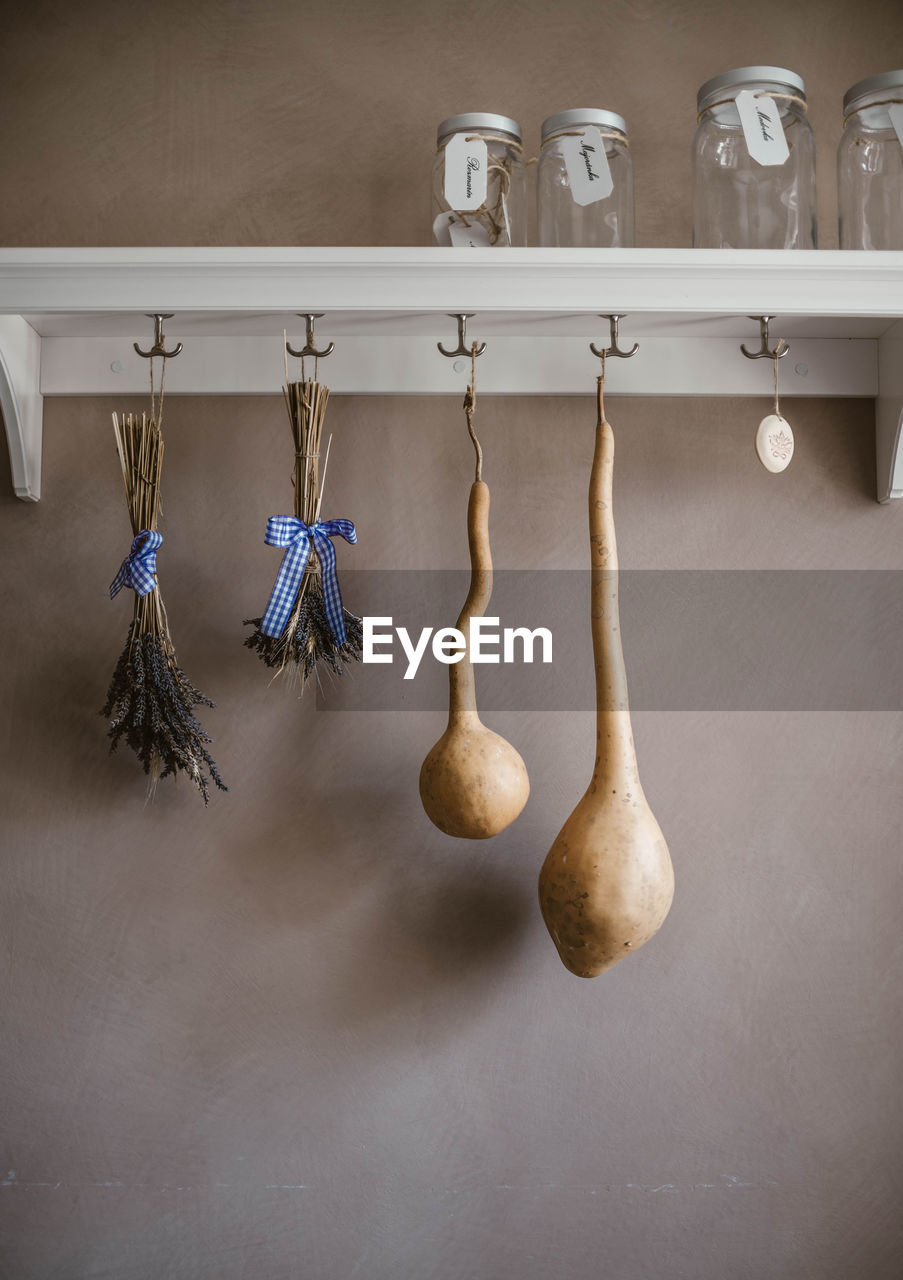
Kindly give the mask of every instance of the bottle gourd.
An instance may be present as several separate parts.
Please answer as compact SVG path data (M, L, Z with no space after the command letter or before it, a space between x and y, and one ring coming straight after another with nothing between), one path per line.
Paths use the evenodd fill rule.
M590 786L562 828L544 862L539 879L540 906L546 924L566 968L580 977L596 977L647 942L664 922L673 899L674 879L668 848L640 784L628 705L627 684L619 626L618 566L612 503L614 437L603 406L603 377L598 378L598 418L589 493L589 518L592 574L591 609L597 709L596 758Z
M473 667L468 651L460 661L449 665L449 715L447 729L425 758L420 773L420 794L425 813L436 826L448 835L472 839L484 839L498 834L519 815L530 793L526 767L519 753L506 740L483 725L477 710ZM481 479L481 451L472 427L473 395L470 387L464 405L468 426L477 454L476 478L470 490L467 521L471 571L470 590L455 626L468 638L470 618L484 616L492 591L492 564L488 530L489 488Z

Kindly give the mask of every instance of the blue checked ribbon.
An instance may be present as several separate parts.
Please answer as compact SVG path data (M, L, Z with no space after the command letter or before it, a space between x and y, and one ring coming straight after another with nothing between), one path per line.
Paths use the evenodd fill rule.
M265 541L268 545L287 548L260 628L263 634L276 638L281 636L293 608L312 544L319 558L326 615L337 644L344 644L346 639L343 607L336 572L336 554L330 538L341 534L351 545L357 542L357 535L353 522L343 519L317 522L309 526L297 517L273 516L268 519Z
M111 600L124 587L131 587L140 598L152 592L157 585L156 578L156 552L163 542L161 533L143 529L134 539L129 555L124 559L118 572L109 589Z

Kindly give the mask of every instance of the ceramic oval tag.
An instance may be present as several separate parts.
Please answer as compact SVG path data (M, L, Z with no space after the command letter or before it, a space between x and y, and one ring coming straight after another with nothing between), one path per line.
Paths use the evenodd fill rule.
M794 442L792 430L788 422L780 415L772 414L765 417L760 423L756 433L755 446L759 460L768 471L774 473L780 472L787 468L793 456Z

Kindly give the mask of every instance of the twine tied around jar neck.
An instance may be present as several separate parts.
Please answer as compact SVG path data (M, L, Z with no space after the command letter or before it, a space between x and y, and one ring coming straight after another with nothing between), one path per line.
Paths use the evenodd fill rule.
M783 100L794 102L803 107L804 111L807 111L807 103L805 99L795 94L787 93L778 93L762 90L754 94L755 98L767 97L777 100ZM736 97L729 97L706 105L697 114L696 120L698 124L707 112L719 106L736 103Z
M555 141L563 137L584 137L584 130L575 130L573 131L562 131L551 135L542 142L541 149L547 144ZM630 149L629 139L626 134L619 131L600 131L600 136L604 139L612 139L621 141L628 150ZM536 163L532 159L526 163Z
M483 141L488 142L492 141L501 143L515 151L523 154L523 145L508 135L480 134L465 134L465 142ZM451 139L459 135L452 133L437 146L436 152L437 156L444 151Z

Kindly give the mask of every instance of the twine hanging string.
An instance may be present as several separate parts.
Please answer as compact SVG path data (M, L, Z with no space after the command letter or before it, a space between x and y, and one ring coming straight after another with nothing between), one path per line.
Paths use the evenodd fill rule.
M287 352L287 331L283 328L283 355L285 382L287 386L290 380L289 375ZM307 383L305 364L305 356L301 355L301 379L302 383ZM318 383L318 357L314 356L314 370L313 381Z
M772 356L773 362L774 398L774 412L775 416L780 416L778 385L778 368L779 356L776 349Z
M158 430L162 428L163 403L165 383L166 356L162 356L159 395L155 400L154 365L154 358L152 355L149 361L151 408L151 419L156 423Z
M469 434L474 446L476 455L475 482L482 481L482 449L473 427L473 419L476 403L476 389L475 366L477 343L473 342L471 352L471 382L467 389L463 406L467 422Z

